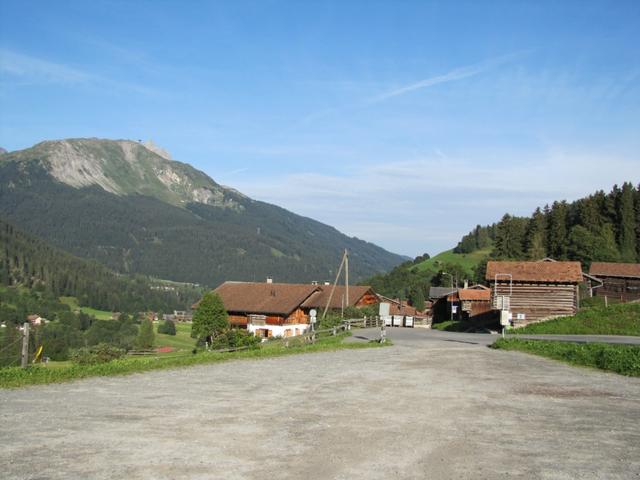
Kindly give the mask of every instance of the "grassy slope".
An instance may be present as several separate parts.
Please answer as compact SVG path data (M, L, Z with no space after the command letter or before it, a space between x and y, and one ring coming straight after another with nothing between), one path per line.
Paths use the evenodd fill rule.
M621 304L613 305L607 308L601 307L588 308L580 311L575 316L558 318L511 331L510 333L521 334L583 334L606 335L629 335L640 336L640 304Z
M157 333L157 328L160 324L156 325L155 347L160 347L167 346L172 347L177 350L192 350L196 344L196 340L190 337L191 329L191 324L180 323L176 323L176 334L175 336Z
M200 364L214 363L237 359L255 359L310 352L331 351L342 349L355 349L385 346L377 343L344 343L345 334L340 336L323 338L314 344L294 344L286 348L281 342L265 343L262 347L254 349L227 353L207 352L202 352L195 354L186 354L133 358L129 357L103 364L86 366L74 365L51 368L44 366L36 366L25 369L15 368L8 368L0 369L0 388L12 388L38 384L66 382L88 377L124 375L134 373L160 369L183 367Z
M430 270L435 272L439 270L443 264L454 264L459 265L469 273L472 273L474 268L485 258L490 254L491 250L489 247L488 249L479 250L466 254L458 254L450 250L443 252L417 265L418 269L421 271Z
M72 311L79 310L86 314L93 316L99 320L111 320L112 316L112 313L107 311L99 310L88 307L80 307L76 298L74 297L60 297L60 302L69 305Z
M520 351L558 360L571 364L591 367L614 372L619 374L631 376L640 376L640 346L632 345L611 345L598 343L580 344L568 342L563 342L511 339L499 339L492 348Z

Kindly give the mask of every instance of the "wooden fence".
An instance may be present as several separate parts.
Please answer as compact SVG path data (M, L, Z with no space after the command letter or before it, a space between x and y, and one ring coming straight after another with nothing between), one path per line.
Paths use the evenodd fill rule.
M274 340L269 340L269 344L279 343L288 348L292 341L310 344L314 343L319 339L337 335L340 333L349 331L353 328L373 328L378 327L381 329L377 339L381 343L386 342L386 330L383 321L377 317L354 319L347 319L342 321L342 323L333 327L320 330L309 330L302 334L297 336L278 338ZM172 358L179 356L192 355L190 354L182 353L174 355L164 355L158 356L157 352L153 351L129 351L127 355L136 356L157 356L157 358ZM208 352L223 353L247 350L256 346L241 346L212 350Z

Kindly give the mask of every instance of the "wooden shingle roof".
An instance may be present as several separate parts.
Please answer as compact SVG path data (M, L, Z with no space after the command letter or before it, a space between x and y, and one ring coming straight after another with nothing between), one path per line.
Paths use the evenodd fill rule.
M560 283L579 283L583 279L581 266L580 262L572 261L540 261L536 262L502 261L490 261L487 263L486 276L486 280L494 282L496 274L510 274L513 281L520 281ZM498 277L498 281L508 281L507 277Z
M592 262L589 273L594 276L603 276L626 277L640 277L640 264L636 263L622 263L600 262Z
M490 301L491 297L491 291L488 289L458 289L458 296L461 301Z
M320 308L324 309L327 305L332 288L332 285L323 285L301 305L306 308ZM370 286L355 286L349 285L349 299L348 304L345 300L345 307L351 306L355 306L360 299L368 293L375 295L375 294ZM340 309L343 304L343 298L346 298L346 290L344 285L336 285L329 309Z
M260 314L288 315L298 307L315 292L320 290L318 285L270 283L236 282L225 282L214 290L220 296L227 311Z

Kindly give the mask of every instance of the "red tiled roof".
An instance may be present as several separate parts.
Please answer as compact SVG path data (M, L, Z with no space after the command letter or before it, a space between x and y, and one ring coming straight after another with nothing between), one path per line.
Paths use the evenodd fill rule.
M461 301L490 301L491 297L491 291L487 289L458 289L458 296Z
M595 262L591 264L589 274L595 276L606 276L629 277L640 277L640 264L636 263L621 263L599 262Z
M226 282L213 290L220 296L227 311L232 312L254 313L259 314L275 314L288 315L301 305L304 301L318 289L318 285L269 283L233 282Z
M495 261L489 261L487 265L486 274L486 280L494 282L496 274L511 274L513 281L547 282L568 283L578 283L582 281L582 271L580 262L567 261L547 262L549 261L529 262ZM498 276L498 281L508 281L507 277Z
M324 309L327 305L332 288L331 284L319 286L319 291L310 296L302 305L304 308L319 308ZM360 299L368 293L375 295L375 294L370 286L353 286L349 285L349 299L348 304L345 299L345 307L356 305ZM342 308L343 296L346 300L346 290L344 285L336 285L329 309L338 309Z

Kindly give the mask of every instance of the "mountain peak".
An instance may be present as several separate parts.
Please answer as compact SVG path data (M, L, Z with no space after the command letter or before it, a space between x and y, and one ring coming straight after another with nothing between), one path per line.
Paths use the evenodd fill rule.
M29 149L8 153L2 161L37 162L55 179L75 188L81 188L96 185L108 192L121 196L136 194L154 197L165 202L178 206L190 203L199 203L224 208L239 210L244 208L239 201L244 197L218 184L205 174L186 164L172 160L170 154L150 140L143 143L130 140L111 140L92 138L77 138L42 142Z
M170 153L166 150L160 147L153 142L154 141L150 139L146 141L141 144L147 148L147 149L160 156L166 159L167 160L173 160L173 159Z

